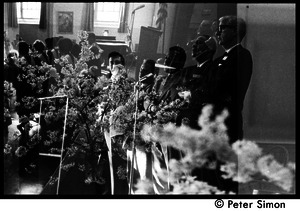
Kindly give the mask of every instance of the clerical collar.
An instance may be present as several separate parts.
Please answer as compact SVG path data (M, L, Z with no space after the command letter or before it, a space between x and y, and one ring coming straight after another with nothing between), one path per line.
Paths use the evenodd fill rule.
M199 68L203 66L207 61L208 63L208 60L204 61L203 63L199 64L197 64L198 69Z
M226 50L224 51L227 53L228 53L235 47L241 44L239 43L237 43L237 44Z

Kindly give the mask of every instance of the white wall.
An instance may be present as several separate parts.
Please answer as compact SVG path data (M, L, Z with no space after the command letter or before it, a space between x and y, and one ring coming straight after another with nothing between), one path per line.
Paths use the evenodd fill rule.
M295 11L295 4L238 4L238 15L245 19L248 27L248 31L243 44L251 51L254 65L252 79L245 101L244 115L245 125L245 137L250 139L274 141L295 142L295 70Z
M78 40L77 34L80 29L81 25L82 13L83 7L83 3L53 3L53 36L63 36L71 39L75 39ZM58 31L58 12L62 12L60 11L73 12L73 34L59 34Z

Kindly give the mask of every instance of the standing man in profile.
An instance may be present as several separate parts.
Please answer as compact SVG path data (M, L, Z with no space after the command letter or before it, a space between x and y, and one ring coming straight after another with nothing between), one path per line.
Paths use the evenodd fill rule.
M252 73L252 69L253 65L251 53L240 44L246 34L246 24L244 20L235 16L224 16L219 19L219 27L216 33L218 42L225 50L224 55L214 60L214 82L212 85L214 101L216 111L221 111L225 108L229 111L229 116L225 121L226 124L230 145L237 140L243 139L243 123L242 114L244 99L249 86Z
M207 35L201 35L191 42L193 43L191 56L197 63L196 65L190 66L183 69L184 73L182 84L187 90L187 95L189 95L189 104L187 108L181 110L176 119L176 124L181 125L182 121L187 125L194 129L201 129L198 123L198 119L204 105L210 103L209 94L206 87L209 85L208 79L211 73L211 69L213 62L213 57L216 51L216 41L211 37Z

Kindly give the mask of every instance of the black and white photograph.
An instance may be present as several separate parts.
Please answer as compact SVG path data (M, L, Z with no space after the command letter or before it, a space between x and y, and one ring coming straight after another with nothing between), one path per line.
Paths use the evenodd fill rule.
M296 87L296 3L272 3L124 2L4 2L4 27L3 106L3 191L4 198L32 197L37 198L83 198L87 199L124 198L199 198L208 196L221 198L256 197L277 197L294 198L296 194Z

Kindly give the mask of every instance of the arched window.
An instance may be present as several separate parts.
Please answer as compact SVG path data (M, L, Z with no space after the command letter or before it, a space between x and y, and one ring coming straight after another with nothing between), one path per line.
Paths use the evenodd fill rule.
M41 2L17 2L17 11L18 23L21 24L39 24L40 15L41 9Z

